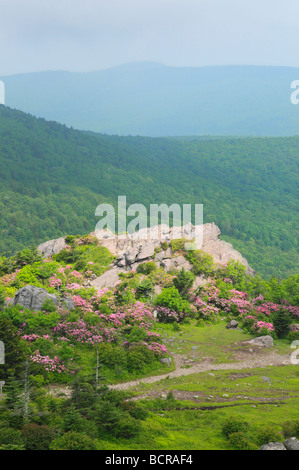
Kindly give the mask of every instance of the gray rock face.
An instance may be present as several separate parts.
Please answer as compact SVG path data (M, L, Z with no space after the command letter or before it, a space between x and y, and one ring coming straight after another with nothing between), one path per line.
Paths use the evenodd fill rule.
M237 328L239 323L237 323L239 322L235 320L231 320L227 325L226 328L229 329L235 329Z
M148 243L144 245L139 249L136 259L136 261L138 261L150 258L154 255L156 245L153 243Z
M172 255L172 251L169 247L168 249L160 252L156 254L155 259L155 261L160 263L164 260L166 259L170 259Z
M160 264L163 266L166 271L176 270L180 270L183 268L187 271L191 270L192 266L190 262L186 260L184 256L180 255L169 259L163 259Z
M257 337L249 341L248 343L259 346L268 348L273 346L273 338L269 335L265 335L267 336L263 336Z
M284 441L284 446L285 446L287 450L299 450L299 441L294 437L292 437Z
M66 247L65 239L66 238L62 237L60 238L51 240L43 243L39 245L37 249L38 249L39 253L41 254L45 257L50 257L58 253Z
M112 268L101 275L94 280L90 282L91 286L98 290L106 288L110 289L115 287L120 280L119 275L120 272L126 272L126 271L120 268Z
M270 443L263 445L260 448L260 450L287 450L284 445L280 442L270 442Z
M155 250L156 244L149 242L141 245L134 246L128 249L123 253L119 255L115 262L115 265L120 268L125 268L130 269L134 266L135 269L137 265L143 262L152 260Z
M31 310L42 310L42 307L45 301L50 300L56 305L58 304L58 299L55 294L50 294L44 289L33 286L28 285L18 290L13 300L13 305L19 304L20 305Z

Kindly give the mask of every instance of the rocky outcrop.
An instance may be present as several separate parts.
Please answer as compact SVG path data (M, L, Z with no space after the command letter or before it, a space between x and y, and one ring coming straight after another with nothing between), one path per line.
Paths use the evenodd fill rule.
M38 246L37 248L40 254L45 257L50 257L58 253L62 250L67 246L64 237L61 237L61 238L50 240L43 243Z
M168 243L175 239L184 239L188 241L194 239L195 230L199 227L202 231L202 245L201 250L209 254L213 257L215 264L225 265L229 260L235 260L241 262L246 268L247 274L254 274L253 269L249 265L246 259L236 250L229 243L219 240L220 230L214 223L210 223L195 227L190 224L180 227L172 228L166 225L160 225L156 227L142 229L132 234L127 234L116 236L110 231L106 229L94 232L90 235L97 237L100 245L106 247L116 258L109 270L97 278L90 281L90 284L97 289L110 288L114 288L120 280L119 273L138 269L139 264L154 261L159 268L164 268L167 272L184 268L187 271L192 269L192 265L184 256L173 253L170 247L165 248L164 242ZM48 257L58 253L67 246L63 237L62 238L51 240L38 246L38 250L44 257ZM203 276L197 276L194 283L195 288L205 285L207 281Z
M246 267L246 273L250 275L254 275L254 271L249 265L247 261L241 254L241 253L234 249L232 245L225 241L219 239L221 232L219 228L213 223L209 224L205 224L204 226L202 251L206 252L212 256L215 263L224 265L228 263L228 261L233 260L238 261Z
M159 266L163 266L167 271L178 267L179 259L174 262L166 261L172 259L172 254L171 249L161 250L161 246L162 242L169 242L174 239L183 238L187 240L192 240L196 229L201 228L202 232L202 243L201 250L211 255L215 263L224 265L230 260L234 260L238 261L246 267L246 273L250 275L254 275L254 271L249 265L247 261L231 244L219 239L221 232L218 226L213 223L209 223L195 227L190 224L180 227L173 228L163 224L156 227L142 229L132 234L125 234L117 236L107 229L94 232L90 234L98 238L99 244L107 248L113 255L117 256L116 267L127 269L136 269L139 263L147 260L151 260L155 253L155 248L159 247L161 251L155 255L155 261ZM45 257L49 257L58 253L66 247L65 238L61 238L50 240L39 245L37 250ZM185 268L189 269L185 259Z
M170 366L172 361L171 358L161 358L160 361L161 364L164 365Z
M18 304L24 307L29 309L38 311L42 310L43 304L47 301L52 301L54 305L58 305L58 300L57 296L53 294L49 294L46 289L36 287L34 286L28 285L18 290L12 302L13 306Z
M147 228L131 234L116 236L108 230L95 231L93 235L97 237L102 245L106 247L113 254L118 257L116 265L119 267L127 268L131 266L136 267L135 263L149 259L153 256L155 247L161 248L162 242L169 242L175 238L183 238L187 240L193 240L195 227L189 224L175 229L179 232L174 234L174 229L165 225L161 225L152 229ZM213 223L209 223L202 226L202 245L201 250L209 254L213 257L215 264L225 265L230 260L238 261L245 266L247 274L253 275L254 271L249 265L247 261L231 244L219 239L221 233L219 228ZM166 260L172 259L172 254L170 248L156 254L155 261L161 265L165 264L166 271L178 267Z

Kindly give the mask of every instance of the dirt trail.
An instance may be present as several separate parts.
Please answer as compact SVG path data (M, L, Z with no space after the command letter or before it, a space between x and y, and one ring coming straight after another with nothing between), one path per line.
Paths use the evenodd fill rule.
M181 356L177 355L174 356L176 368L176 370L160 375L136 380L109 386L111 389L120 390L126 390L132 387L135 387L141 384L147 384L154 383L167 378L171 379L174 378L208 371L227 370L234 370L247 369L259 367L277 366L290 365L290 355L282 356L274 352L272 352L265 354L257 354L247 359L232 363L228 363L214 364L208 361L194 364L188 368L181 368L182 363Z

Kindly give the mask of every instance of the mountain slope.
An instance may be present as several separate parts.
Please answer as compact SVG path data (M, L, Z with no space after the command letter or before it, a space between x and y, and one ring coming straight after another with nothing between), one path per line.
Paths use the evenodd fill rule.
M201 141L158 138L126 137L86 134L0 105L0 173L1 183L0 198L1 230L0 251L18 250L29 243L37 243L71 233L88 233L94 230L98 218L94 216L97 205L105 201L116 203L118 195L126 195L128 204L141 203L148 208L151 203L204 204L204 223L215 222L220 228L225 239L244 255L255 270L265 275L289 275L298 272L299 263L297 250L298 230L297 196L299 137L285 138L262 138L207 140Z
M46 72L0 77L6 84L6 105L51 120L55 120L78 129L122 135L172 136L179 135L245 135L268 136L287 136L299 134L299 109L290 102L291 91L290 86L293 81L299 78L298 68L282 67L240 66L198 67L169 67L151 63L134 63L90 73Z

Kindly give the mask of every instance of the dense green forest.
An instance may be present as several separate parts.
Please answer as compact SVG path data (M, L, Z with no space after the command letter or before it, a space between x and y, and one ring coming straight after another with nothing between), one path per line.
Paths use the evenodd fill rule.
M56 123L35 118L22 112L0 106L0 200L1 226L0 252L16 252L25 246L72 233L84 234L94 230L97 220L95 213L96 206L105 201L116 203L118 195L126 195L128 204L136 203L149 204L195 203L204 205L204 223L214 222L220 227L223 238L229 241L246 257L253 268L266 277L273 275L284 277L297 273L299 265L297 196L299 137L277 138L238 138L194 140L158 138L109 136L84 133Z

